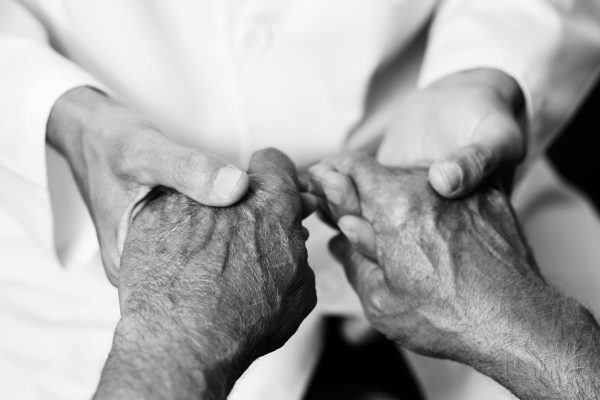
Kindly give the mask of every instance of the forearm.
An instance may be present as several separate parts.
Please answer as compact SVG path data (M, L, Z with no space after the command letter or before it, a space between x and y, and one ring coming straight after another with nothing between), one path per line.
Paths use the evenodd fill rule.
M172 399L176 400L199 399L211 400L225 399L236 380L247 366L244 362L234 359L215 362L217 356L208 352L215 351L215 346L209 346L209 340L198 335L185 335L173 328L155 325L155 328L141 327L136 323L122 319L117 326L111 351L104 367L94 400L155 400Z
M495 343L492 349L485 350L466 362L503 385L521 399L533 400L550 399L574 399L583 400L600 398L600 328L591 314L583 307L575 301L562 296L549 287L545 292L530 298L537 303L527 310L521 308L516 315L507 317L504 321L498 321L496 332L488 332Z

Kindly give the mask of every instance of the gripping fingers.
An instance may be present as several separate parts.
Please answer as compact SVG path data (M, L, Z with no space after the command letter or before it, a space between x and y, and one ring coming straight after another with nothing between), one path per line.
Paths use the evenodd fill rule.
M176 144L163 137L146 142L144 150L137 155L146 179L145 184L149 186L166 186L172 188L202 204L210 206L228 206L238 201L248 191L249 179L246 173L220 157Z
M472 144L460 148L444 159L432 165L429 172L429 178L432 185L437 192L444 197L453 198L467 195L493 174L497 173L499 169L508 166L513 166L522 160L525 154L525 140L518 124L507 112L497 112L484 117L474 133L474 140Z
M369 223L363 218L351 215L347 215L340 218L338 222L338 227L347 239L355 246L357 251L367 258L375 262L377 258L376 238L375 233L370 223Z
M338 235L329 241L329 249L334 256L343 266L347 277L350 283L360 296L364 290L372 284L371 280L383 277L383 272L377 264L362 256L346 238L342 235Z
M432 185L437 192L443 196L453 198L466 195L484 180L496 168L497 162L493 153L489 148L479 145L469 145L458 150L443 161L435 163L430 167L429 174L429 178Z
M325 165L316 165L311 168L309 172L316 194L325 197L329 206L332 218L337 221L343 214L359 215L361 211L359 199L353 183L349 176L334 170L330 167Z

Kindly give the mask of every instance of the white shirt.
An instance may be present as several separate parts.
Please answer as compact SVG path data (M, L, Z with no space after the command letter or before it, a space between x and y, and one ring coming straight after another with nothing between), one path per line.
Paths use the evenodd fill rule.
M71 88L83 85L99 86L155 121L172 139L218 154L243 167L255 149L273 145L287 153L303 168L340 149L349 137L360 147L377 136L387 117L383 106L366 113L366 99L373 74L396 55L401 62L392 75L400 97L408 88L426 85L449 74L473 68L489 67L502 70L517 80L526 96L531 156L535 156L572 113L592 83L600 61L600 5L593 0L255 0L183 0L169 1L147 0L0 0L0 299L0 398L71 399L88 397L94 390L118 314L115 291L104 279L94 229L63 161L50 151L46 157L45 126L51 108L57 98ZM285 348L256 363L237 386L231 398L299 399L319 350L319 317L312 316ZM341 271L328 254L325 245L332 232L310 220L309 263L316 270L320 312L355 313L360 308ZM562 191L568 202L550 205L587 230L589 240L600 238L596 221L585 204ZM470 370L452 381L462 395L486 380ZM414 365L420 378L441 382L440 376L452 376L445 368L426 368L417 360ZM546 238L536 246L546 249L573 248L567 239ZM585 268L600 257L594 246L585 247L577 258ZM514 200L521 211L543 191L539 188ZM565 230L565 220L553 221L555 230ZM506 395L495 385L485 392ZM538 234L535 228L529 232L535 244ZM534 176L552 177L546 169ZM432 398L447 396L428 391ZM427 42L421 31L429 28Z

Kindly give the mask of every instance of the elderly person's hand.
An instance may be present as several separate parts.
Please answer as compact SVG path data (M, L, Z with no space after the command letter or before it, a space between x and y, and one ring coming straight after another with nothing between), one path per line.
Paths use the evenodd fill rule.
M215 208L201 205L183 195L170 190L156 191L156 197L148 202L134 220L127 237L121 265L119 289L122 317L117 327L112 351L104 370L96 398L153 399L224 398L237 378L254 359L280 347L294 332L316 304L314 276L308 265L305 244L308 234L302 226L302 209L297 177L293 163L281 152L271 149L255 153L250 163L250 190L240 203L227 208Z
M490 69L477 69L451 75L437 81L425 88L416 89L403 99L395 111L395 116L387 130L376 157L382 164L390 166L411 166L417 163L429 166L429 179L434 189L444 197L453 198L462 196L474 190L491 176L501 176L509 184L515 168L526 154L526 138L520 122L525 110L522 91L516 81L501 71Z
M99 241L102 259L108 278L116 286L119 280L118 271L119 262L118 233L122 222L127 222L130 209L156 185L170 187L202 204L213 206L228 206L239 200L248 190L248 177L245 172L217 156L177 144L166 138L160 130L145 118L107 96L90 88L80 87L67 92L58 99L49 117L47 128L47 141L67 159L94 223Z
M359 295L367 317L378 330L397 343L421 354L450 359L471 365L505 385L521 398L532 399L566 398L591 399L600 395L600 330L590 313L577 303L560 295L543 281L518 225L507 197L498 189L487 187L461 200L447 200L431 189L425 168L387 168L366 155L354 154L339 157L310 169L312 183L327 200L326 211L345 235L334 238L330 245L331 250L344 266L349 280Z

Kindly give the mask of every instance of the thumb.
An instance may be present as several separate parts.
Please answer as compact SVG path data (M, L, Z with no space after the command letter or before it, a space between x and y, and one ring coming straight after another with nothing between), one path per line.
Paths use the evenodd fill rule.
M474 133L474 139L473 143L460 148L443 159L432 164L429 170L429 180L434 189L441 195L448 198L455 198L469 194L491 175L496 173L501 167L514 166L524 158L525 148L525 141L521 130L517 122L511 117L502 113L496 113L483 119Z
M162 185L172 188L202 204L210 206L227 206L235 203L248 192L249 180L247 173L221 158L212 154L208 154L186 147L178 146L172 151L163 152L162 161L155 162L152 168L153 185Z

